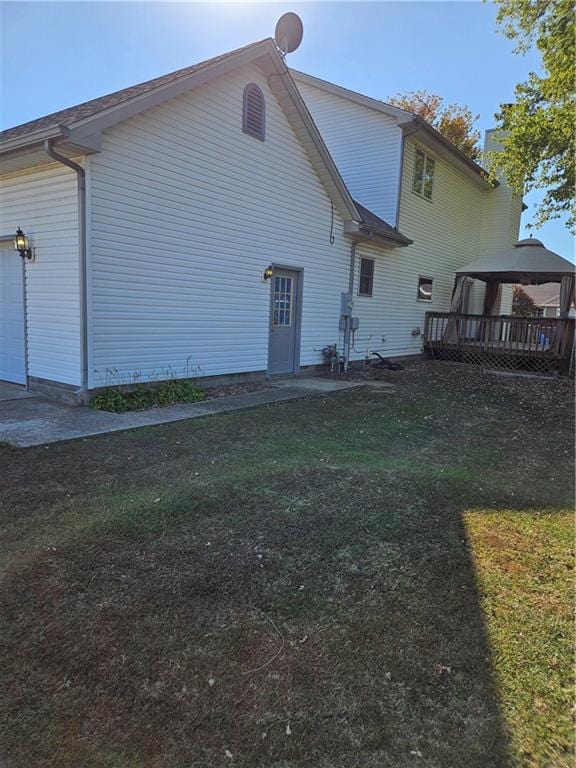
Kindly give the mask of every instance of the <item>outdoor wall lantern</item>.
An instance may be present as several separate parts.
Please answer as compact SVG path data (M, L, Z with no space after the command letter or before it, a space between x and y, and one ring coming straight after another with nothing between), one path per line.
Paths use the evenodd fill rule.
M19 253L22 258L31 260L33 257L32 249L30 247L29 239L21 229L19 226L16 231L16 235L14 241L14 247Z
M263 280L270 280L273 275L273 267L270 265L264 270L263 275Z

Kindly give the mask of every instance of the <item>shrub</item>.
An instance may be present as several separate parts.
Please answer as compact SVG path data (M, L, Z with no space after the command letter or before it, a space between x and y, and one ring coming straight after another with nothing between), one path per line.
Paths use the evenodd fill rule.
M93 398L91 405L94 409L114 412L118 413L127 411L144 410L156 406L162 406L176 403L195 402L202 400L206 396L204 392L189 380L169 380L156 385L146 385L142 384L127 391L112 388L104 390Z

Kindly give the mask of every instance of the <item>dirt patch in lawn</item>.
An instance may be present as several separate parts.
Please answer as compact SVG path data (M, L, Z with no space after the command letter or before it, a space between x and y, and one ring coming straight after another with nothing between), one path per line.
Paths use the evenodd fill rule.
M274 388L273 384L264 380L263 382L251 382L205 387L205 400L207 400L234 395L247 394L254 392L266 391Z
M209 768L223 765L328 768L429 766L556 768L572 766L570 711L572 683L570 597L566 579L573 498L570 384L558 380L521 382L434 363L383 374L397 386L386 399L366 388L237 413L26 450L0 449L0 472L3 478L3 581L0 590L0 752L12 768Z

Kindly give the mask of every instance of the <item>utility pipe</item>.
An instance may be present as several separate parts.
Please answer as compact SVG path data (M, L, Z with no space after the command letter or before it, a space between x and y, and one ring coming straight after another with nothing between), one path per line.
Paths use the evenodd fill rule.
M84 168L79 164L59 153L54 148L55 138L45 140L44 149L50 158L72 169L77 175L78 221L79 249L79 283L80 339L81 387L77 393L81 401L86 399L88 388L88 358L87 301L86 232L86 177Z
M349 367L351 328L351 314L345 315L344 344L343 354L344 360L344 371L347 372ZM356 240L351 243L349 277L348 290L351 300L353 296L356 258Z

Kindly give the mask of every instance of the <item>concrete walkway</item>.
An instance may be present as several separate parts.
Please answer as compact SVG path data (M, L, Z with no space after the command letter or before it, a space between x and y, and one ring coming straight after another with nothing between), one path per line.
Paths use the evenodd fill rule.
M29 447L140 427L196 418L337 391L363 386L362 382L338 381L319 379L295 379L274 381L271 389L219 398L198 403L182 404L119 414L93 410L86 407L74 407L32 396L3 399L0 395L0 441L19 447Z
M0 381L0 402L18 399L30 398L35 396L26 390L25 386L3 381Z

